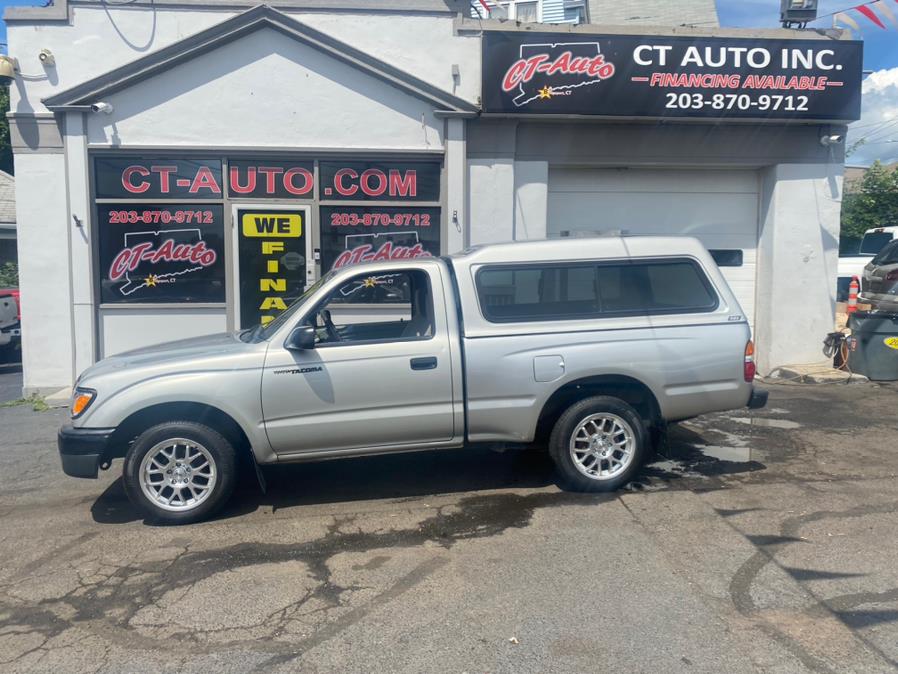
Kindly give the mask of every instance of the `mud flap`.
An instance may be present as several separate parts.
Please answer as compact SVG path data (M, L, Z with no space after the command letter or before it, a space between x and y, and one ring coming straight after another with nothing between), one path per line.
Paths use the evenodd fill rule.
M254 459L253 463L258 481L260 486L261 492L266 495L267 492L267 484L264 476L258 463Z

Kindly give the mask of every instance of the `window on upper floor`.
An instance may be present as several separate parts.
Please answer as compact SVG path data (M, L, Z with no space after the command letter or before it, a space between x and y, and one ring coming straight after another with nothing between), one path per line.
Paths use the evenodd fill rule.
M500 2L501 6L506 10L509 18L521 22L539 22L541 19L542 0L512 0Z
M587 23L587 12L585 4L578 4L574 5L566 6L565 17L566 19L573 18L573 23L578 24L582 24Z

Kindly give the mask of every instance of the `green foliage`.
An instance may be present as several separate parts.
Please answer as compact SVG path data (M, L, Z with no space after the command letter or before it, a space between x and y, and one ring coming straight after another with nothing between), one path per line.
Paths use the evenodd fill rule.
M898 225L898 171L888 171L877 160L866 172L859 184L856 192L844 195L841 214L841 238L843 242L842 249L844 251L848 242L859 242L867 229L891 225Z
M18 287L19 283L18 267L17 263L9 261L0 266L0 288Z
M0 86L0 170L13 174L13 156L11 146L9 124L6 114L9 110L10 106L9 99L9 90L7 86Z
M0 403L0 408L7 408L27 405L32 407L32 410L36 412L45 412L51 410L50 406L43 397L37 394L33 394L26 398L22 398L15 400Z

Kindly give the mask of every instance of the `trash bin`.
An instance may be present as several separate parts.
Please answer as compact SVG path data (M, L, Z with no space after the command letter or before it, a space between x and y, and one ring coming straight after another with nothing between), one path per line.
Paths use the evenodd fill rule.
M849 317L848 326L851 330L851 336L848 340L848 367L851 372L861 374L875 381L898 381L898 314L875 312L857 312Z

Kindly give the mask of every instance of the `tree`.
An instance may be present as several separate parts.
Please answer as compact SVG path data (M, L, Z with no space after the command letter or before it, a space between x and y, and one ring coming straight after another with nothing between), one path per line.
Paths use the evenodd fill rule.
M843 197L841 216L841 237L840 248L842 252L855 250L865 231L872 228L898 224L898 170L888 170L877 160L865 173L855 191Z
M9 124L6 114L9 110L9 91L8 86L0 86L0 169L8 173L12 174L14 170L13 165L13 156L11 146Z
M0 266L0 288L18 287L19 283L18 266L15 262L7 262Z

